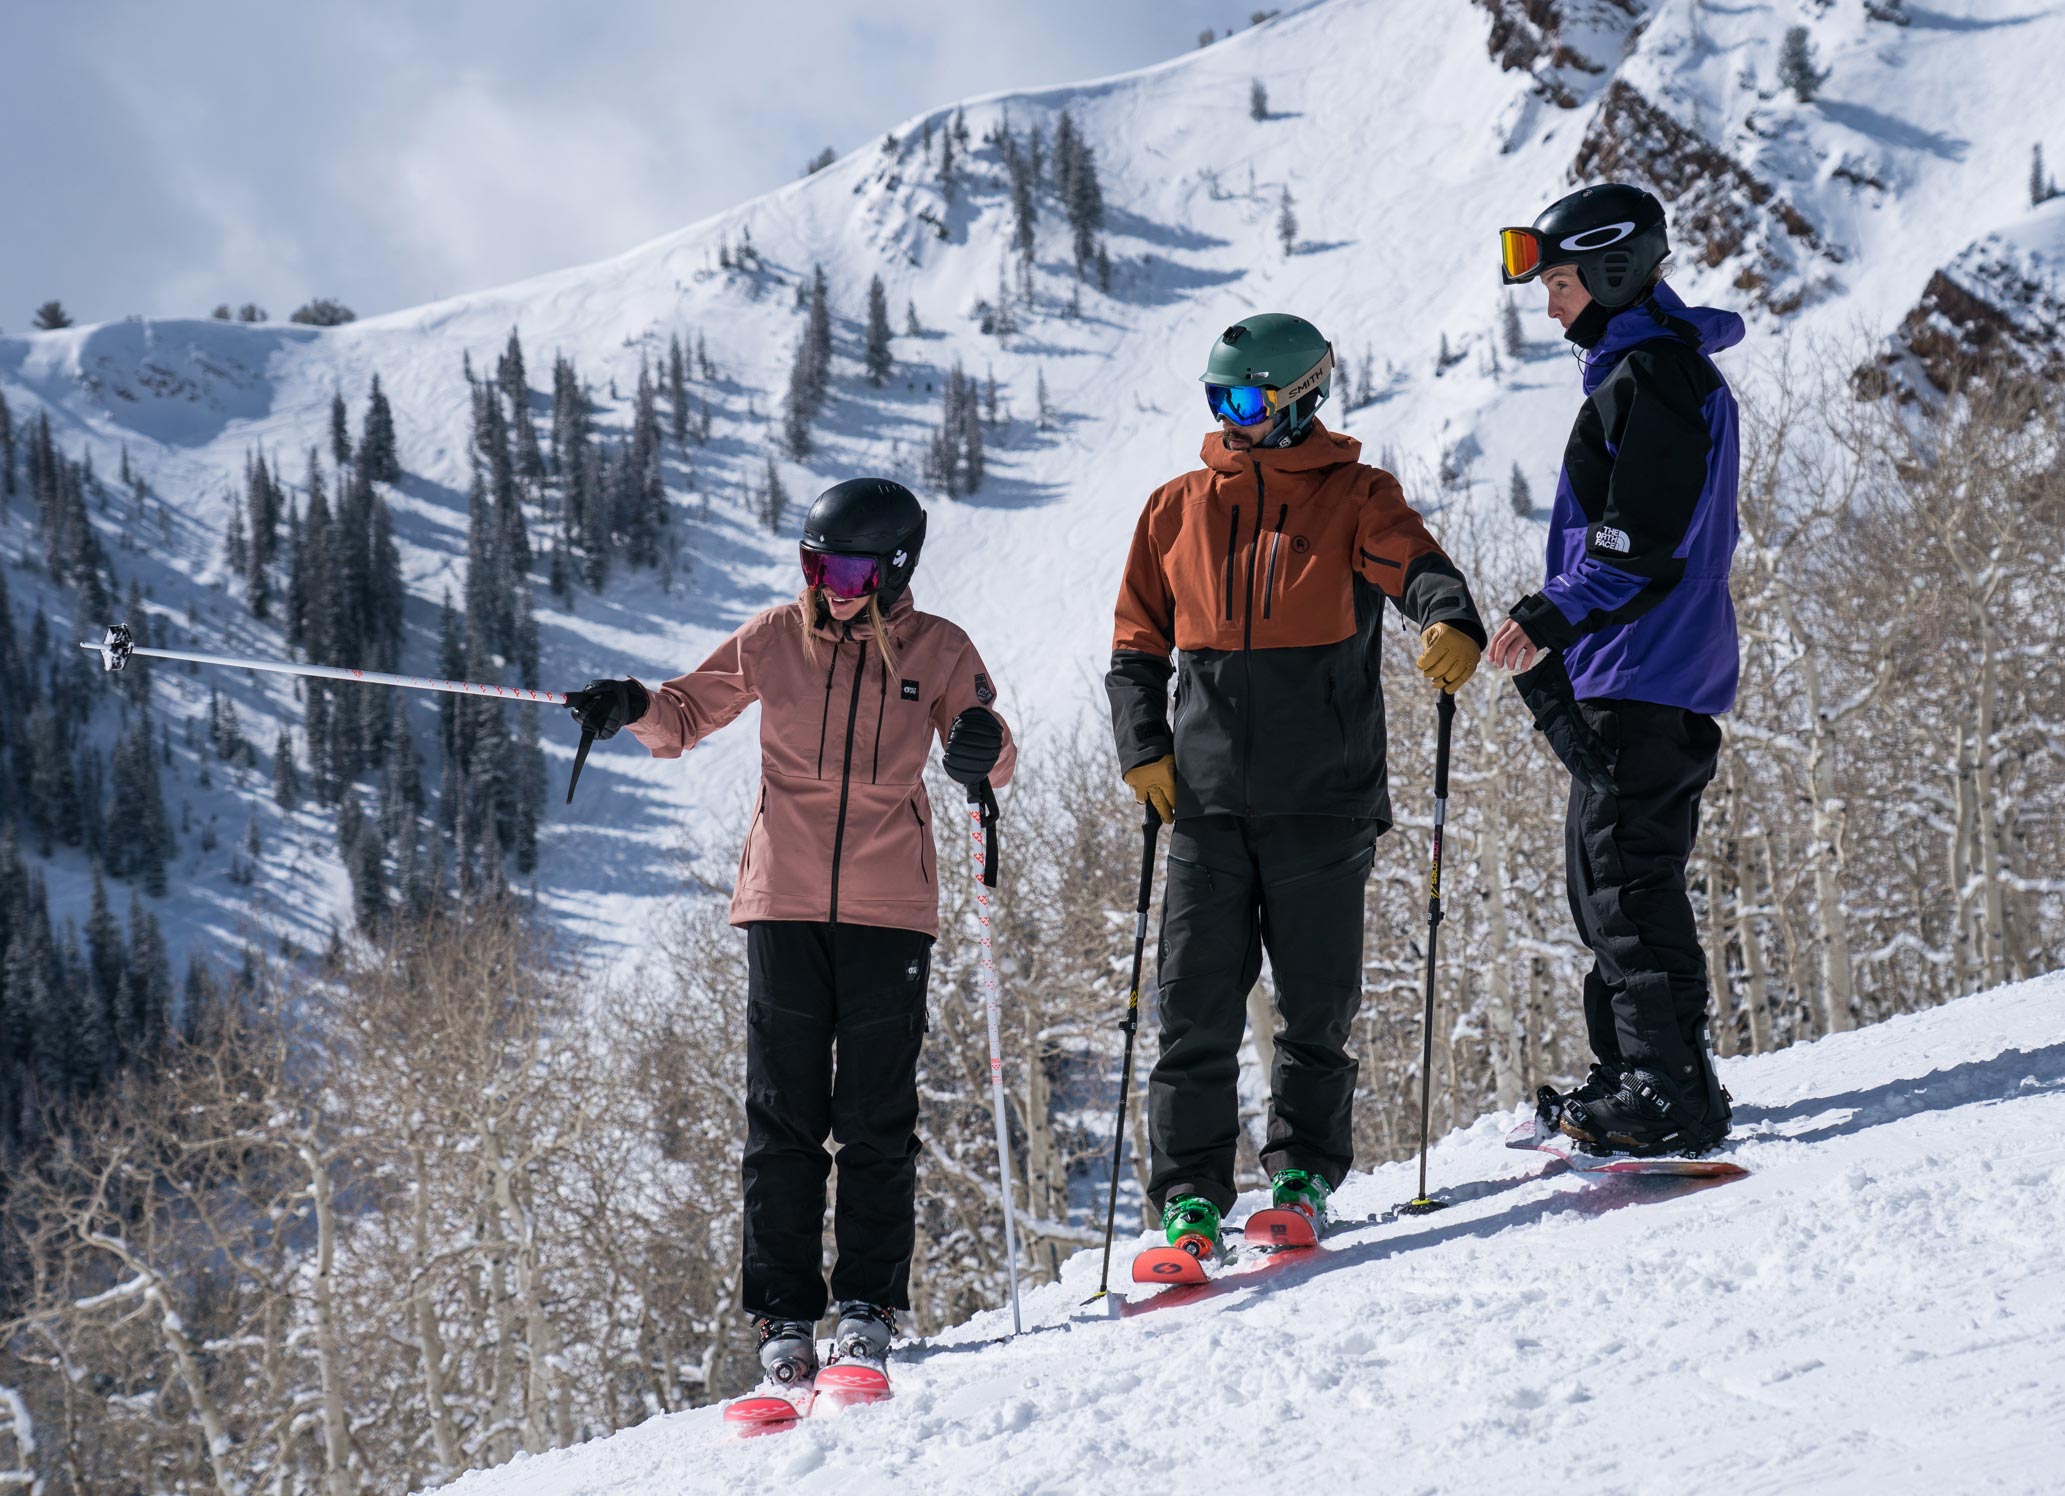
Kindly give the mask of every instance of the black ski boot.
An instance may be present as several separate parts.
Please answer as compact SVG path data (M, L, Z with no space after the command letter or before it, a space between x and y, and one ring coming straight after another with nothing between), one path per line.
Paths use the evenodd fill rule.
M857 1361L878 1369L885 1366L895 1329L894 1310L858 1300L846 1300L837 1305L837 1323L833 1339L832 1358L833 1363Z
M758 1336L758 1354L766 1380L778 1387L807 1385L819 1370L813 1322L756 1315L751 1320Z
M1620 1153L1640 1157L1674 1154L1699 1155L1719 1145L1728 1134L1732 1115L1726 1091L1720 1087L1709 1058L1703 1065L1704 1075L1684 1088L1658 1071L1630 1067L1620 1073L1617 1089L1609 1094L1580 1100L1581 1089L1563 1100L1556 1126L1592 1154Z
M1594 1061L1585 1081L1565 1093L1547 1085L1538 1086L1535 1100L1537 1112L1552 1130L1559 1126L1564 1106L1571 1103L1588 1103L1598 1101L1617 1092L1627 1067L1618 1061L1608 1062Z

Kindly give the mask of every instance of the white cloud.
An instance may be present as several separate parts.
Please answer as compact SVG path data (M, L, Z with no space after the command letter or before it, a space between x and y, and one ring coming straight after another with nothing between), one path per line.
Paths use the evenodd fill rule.
M280 316L310 295L336 295L367 314L604 257L790 180L821 146L852 150L909 116L974 93L1053 84L1139 65L1184 50L1206 18L1205 0L1051 0L1040 6L969 5L963 0L795 0L769 5L683 5L654 0L576 7L545 0L363 0L349 7L286 6L251 0L164 6L149 0L111 0L98 6L30 6L10 22L11 51L43 60L0 89L0 203L35 205L32 233L0 236L0 323L19 325L35 302L59 294L81 318L204 312L218 301L258 300Z

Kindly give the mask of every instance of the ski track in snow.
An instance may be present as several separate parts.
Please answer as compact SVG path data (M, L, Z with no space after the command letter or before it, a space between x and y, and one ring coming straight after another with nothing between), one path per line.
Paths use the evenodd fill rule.
M899 1351L894 1401L741 1441L711 1408L660 1417L611 1438L465 1477L451 1496L636 1496L703 1491L829 1493L980 1489L992 1496L1153 1489L1180 1478L1228 1489L1255 1478L1397 1494L1577 1489L1592 1493L2040 1492L2065 1484L2065 1254L2065 975L2056 975L1767 1056L1723 1062L1738 1117L1731 1157L1753 1172L1735 1182L1579 1181L1546 1156L1501 1146L1514 1115L1487 1116L1436 1147L1430 1179L1452 1207L1426 1218L1394 1215L1415 1184L1410 1161L1351 1176L1334 1201L1345 1220L1323 1249L1239 1287L1223 1279L1208 1299L1117 1319L1078 1306L1096 1285L1097 1253L1082 1252L1025 1301L1026 1332L1010 1342L1008 1308ZM1113 1275L1120 1284L1142 1237L1119 1245Z

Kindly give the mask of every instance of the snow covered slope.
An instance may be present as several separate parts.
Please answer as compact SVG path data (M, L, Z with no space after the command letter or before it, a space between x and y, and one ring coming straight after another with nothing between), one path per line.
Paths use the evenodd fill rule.
M1203 1300L1111 1320L1078 1306L1096 1285L1097 1254L1086 1251L1029 1300L1026 1333L1008 1344L1004 1310L902 1352L895 1400L747 1442L730 1434L713 1408L659 1418L609 1439L467 1477L452 1496L637 1496L698 1492L983 1491L1000 1495L1204 1487L1406 1492L1776 1493L2056 1492L2065 1461L2065 1270L2065 977L2055 976L1763 1057L1724 1062L1740 1139L1729 1155L1753 1172L1736 1181L1576 1180L1546 1156L1500 1146L1512 1117L1487 1117L1437 1146L1430 1178L1452 1207L1429 1217L1397 1217L1392 1207L1415 1190L1410 1163L1352 1177L1335 1199L1347 1225L1320 1252Z
M1967 247L2026 219L2029 144L2065 141L2065 96L2054 87L2065 9L1958 0L1922 5L1838 3L1722 6L1691 1L1325 0L1152 69L1075 86L967 101L973 152L950 199L920 141L953 118L948 107L761 199L605 262L328 330L161 319L0 338L0 385L22 424L48 409L64 445L112 473L122 445L183 518L147 559L157 610L176 620L200 604L202 647L278 645L219 593L227 496L252 448L276 452L294 480L339 388L358 410L375 371L395 402L406 480L392 496L412 598L407 668L429 668L438 595L461 582L468 455L464 354L483 370L517 327L538 388L554 351L573 357L614 424L623 422L638 368L678 333L707 339L719 377L695 382L716 413L714 438L668 471L690 572L670 593L636 572L571 613L541 607L546 685L628 670L651 679L693 665L726 630L794 587L792 541L759 530L741 498L775 447L777 404L802 321L793 288L822 263L838 315L834 391L809 464L780 463L797 498L856 471L916 472L948 367L997 376L1010 418L990 440L990 481L971 500L937 498L917 598L965 621L985 648L1009 709L1053 726L1098 713L1112 596L1129 529L1149 488L1194 461L1205 420L1195 374L1215 332L1242 312L1273 307L1312 316L1358 373L1368 402L1327 416L1401 467L1450 534L1476 513L1489 540L1525 555L1539 539L1506 505L1512 467L1547 495L1577 381L1531 287L1520 295L1534 345L1520 358L1500 347L1492 235L1584 179L1620 173L1654 183L1673 207L1686 295L1745 308L1753 337L1726 367L1745 378L1781 331L1888 334ZM553 812L538 884L547 907L587 935L625 939L678 884L677 847L722 883L756 756L749 723L676 763L649 762L621 743L599 753L573 810ZM1011 210L991 127L1054 130L1065 108L1098 153L1113 270L1110 294L1076 284L1058 202L1042 197L1034 307L1001 339L977 330L974 306L1012 275ZM271 916L319 930L345 886L322 825L291 823L262 806ZM879 391L858 377L867 279L880 273L897 327L909 302L925 331L895 338L896 376ZM181 883L195 919L226 933L245 891L223 882L229 857L188 856ZM1830 77L1816 102L1800 104L1774 84L1778 45L1791 24L1806 24ZM230 681L260 745L296 710L280 682ZM1294 254L1277 242L1284 193L1300 222ZM748 235L762 260L749 271L720 263ZM1056 412L1047 430L1032 419L1042 376ZM1249 86L1265 84L1270 117L1250 118Z

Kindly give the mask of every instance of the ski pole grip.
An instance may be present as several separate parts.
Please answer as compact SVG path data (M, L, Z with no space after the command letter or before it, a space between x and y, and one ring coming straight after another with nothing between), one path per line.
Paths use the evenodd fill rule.
M998 825L1000 818L1000 808L987 777L967 786L967 802L977 808L984 839L984 857L982 880L984 886L994 888L998 885L1000 851Z
M1155 853L1161 822L1159 815L1151 803L1145 806L1142 828L1142 865L1136 905L1137 913L1143 923L1151 903Z
M1439 695L1437 707L1438 725L1435 773L1435 795L1438 800L1445 800L1448 795L1452 734L1456 710L1455 695L1445 691Z

